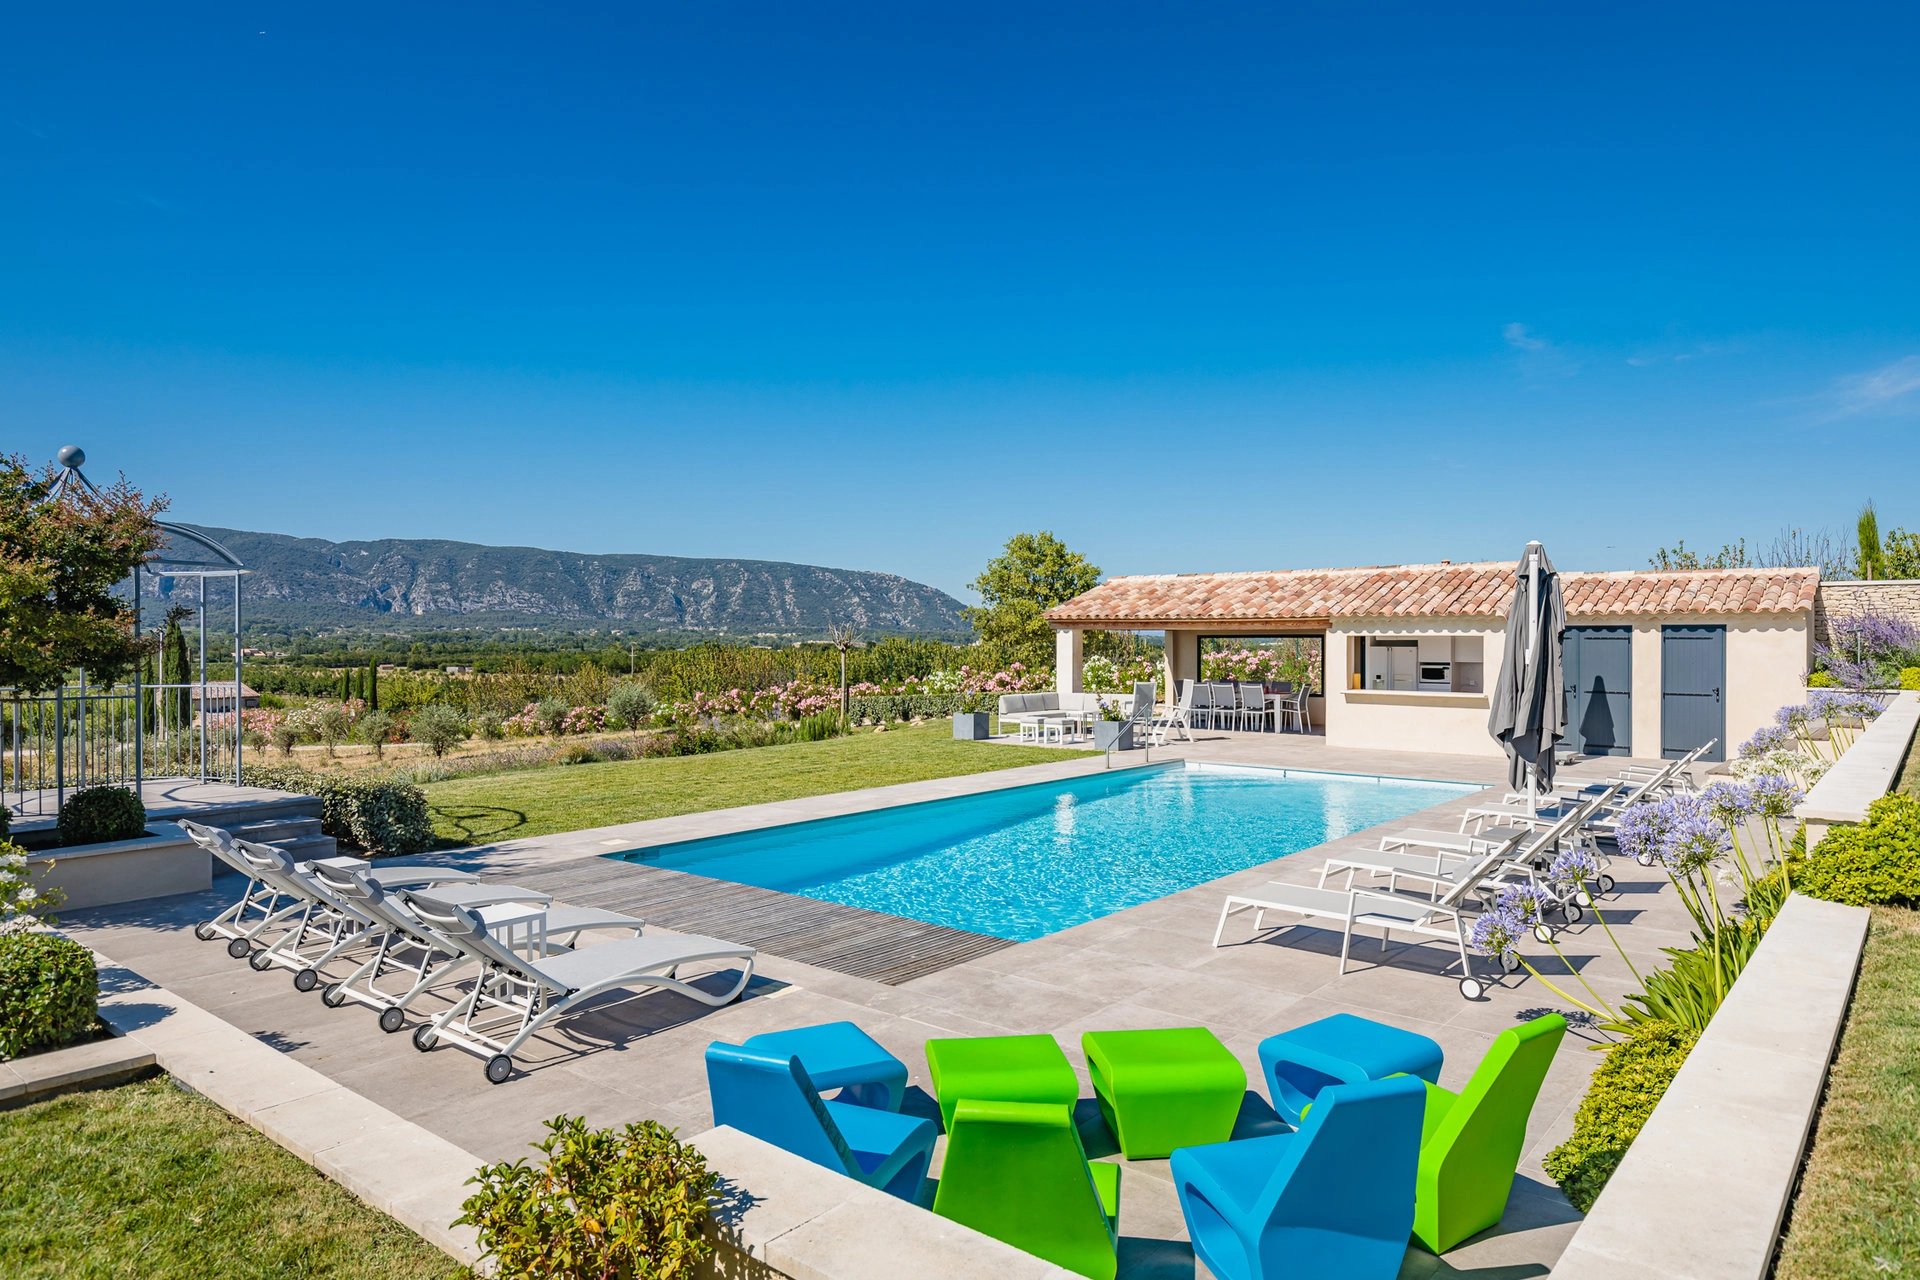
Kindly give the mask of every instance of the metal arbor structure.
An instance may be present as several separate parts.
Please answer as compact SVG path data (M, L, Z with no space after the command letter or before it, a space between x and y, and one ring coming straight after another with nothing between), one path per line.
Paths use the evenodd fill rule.
M244 744L242 652L243 578L250 570L219 542L183 525L158 520L168 543L133 570L130 581L135 635L143 633L148 593L177 601L157 618L160 627L190 623L197 640L185 670L169 670L164 647L156 659L154 681L146 681L142 663L136 665L127 684L90 685L84 671L77 671L57 689L43 694L0 688L0 746L7 766L0 784L0 801L24 816L56 815L68 791L99 784L129 785L138 793L149 778L240 782ZM230 603L209 597L209 585L225 581L230 598L232 681L208 681L209 608ZM82 471L85 452L69 444L57 454L61 471L43 501L75 503L99 492ZM179 599L175 583L191 584L185 599Z

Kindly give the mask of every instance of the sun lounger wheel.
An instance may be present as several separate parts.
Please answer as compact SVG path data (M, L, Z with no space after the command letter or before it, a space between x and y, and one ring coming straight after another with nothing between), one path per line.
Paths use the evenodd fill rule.
M1577 924L1583 919L1584 915L1583 905L1577 901L1570 901L1562 905L1563 916L1568 924Z
M215 937L216 933L209 922L202 922L194 925L194 936L201 941L210 941Z
M1635 855L1635 861L1643 867L1651 867L1654 863L1654 856L1650 853L1641 853Z
M390 1034L399 1032L405 1025L405 1011L397 1007L389 1007L381 1011L378 1020L378 1025L383 1032Z
M322 1001L327 1007L336 1008L342 1007L346 1001L346 997L343 983L330 983L322 992L321 997Z
M511 1058L504 1054L496 1054L488 1060L485 1066L485 1074L488 1081L493 1084L504 1083L513 1073L513 1064Z
M293 985L297 991L309 992L315 989L319 984L319 976L316 970L309 968L296 971L293 976Z
M247 958L251 950L251 944L244 938L234 938L228 942L227 951L232 958L239 959Z
M1609 874L1603 872L1597 878L1597 882L1600 892L1604 895L1612 892L1616 885L1616 879Z
M1544 923L1538 923L1533 928L1533 934L1539 941L1545 944L1551 944L1554 937L1553 929Z
M413 1046L420 1052L427 1052L433 1048L437 1038L435 1030L431 1023L423 1023L414 1030L411 1039Z
M1521 962L1517 954L1509 951L1502 954L1500 958L1501 966L1504 972L1511 973L1515 972L1520 968Z
M273 958L266 949L254 953L248 957L248 964L257 971L264 972L271 968L273 964Z
M1485 984L1475 978L1468 977L1460 980L1458 985L1463 998L1474 1000L1481 999L1485 994Z

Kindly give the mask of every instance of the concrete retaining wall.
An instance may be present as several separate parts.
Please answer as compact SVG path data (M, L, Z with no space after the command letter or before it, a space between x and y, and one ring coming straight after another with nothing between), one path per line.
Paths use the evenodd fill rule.
M1871 803L1887 794L1897 782L1920 721L1920 692L1909 691L1896 694L1885 709L1810 791L1794 814L1807 824L1807 848L1814 848L1833 825L1862 822Z
M1552 1272L1556 1280L1760 1280L1767 1275L1851 997L1868 925L1869 911L1792 895Z
M211 857L171 822L150 822L147 836L132 840L28 853L28 863L40 888L59 890L63 895L62 908L78 909L206 890L211 885Z

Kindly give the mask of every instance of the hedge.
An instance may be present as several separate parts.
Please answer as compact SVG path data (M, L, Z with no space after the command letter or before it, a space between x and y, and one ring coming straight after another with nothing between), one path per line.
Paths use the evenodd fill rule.
M1920 798L1894 793L1872 803L1865 822L1833 827L1811 851L1789 864L1793 887L1810 896L1852 905L1900 904L1920 906Z
M62 846L74 846L135 839L145 835L146 812L140 798L126 786L96 785L78 790L67 797L58 815L58 828Z
M424 791L413 784L390 777L356 777L317 772L290 765L255 765L243 769L243 783L316 796L323 801L322 829L337 840L348 843L374 857L415 854L431 846L434 836Z
M86 1037L97 1018L98 981L92 954L79 943L52 933L20 932L0 935L0 1061L60 1047Z
M990 694L976 693L972 694L901 694L857 696L849 700L849 715L854 722L888 722L942 719L963 711L993 710L997 704L997 697Z
M1653 1022L1641 1025L1607 1051L1576 1111L1572 1135L1545 1158L1544 1167L1575 1207L1585 1214L1591 1207L1677 1073L1698 1034L1670 1022Z

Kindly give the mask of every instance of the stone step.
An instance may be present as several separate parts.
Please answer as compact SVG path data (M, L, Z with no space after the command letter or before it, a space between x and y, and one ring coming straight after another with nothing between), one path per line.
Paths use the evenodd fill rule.
M322 820L316 816L286 816L267 820L235 824L224 822L217 824L236 837L260 843L280 844L322 834Z
M274 841L277 846L285 849L297 859L304 861L334 857L339 853L338 844L334 837L316 834L291 840Z

